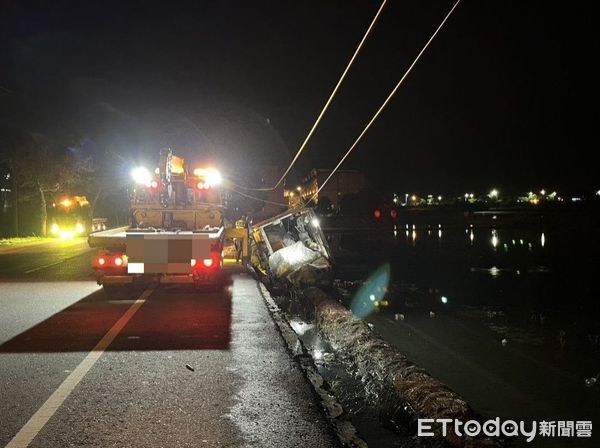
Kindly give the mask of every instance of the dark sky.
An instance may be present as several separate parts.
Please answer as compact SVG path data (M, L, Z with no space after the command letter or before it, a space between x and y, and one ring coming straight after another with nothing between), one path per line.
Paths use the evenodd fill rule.
M44 136L67 131L84 136L88 152L110 148L129 160L149 159L164 145L195 159L211 159L244 182L243 167L249 163L286 164L297 149L379 6L379 1L326 1L62 2L0 0L0 122L5 126L18 126ZM345 166L363 169L374 182L402 191L442 192L484 189L493 186L505 189L599 188L600 181L592 155L596 150L598 37L594 29L592 3L527 1L463 0L389 106ZM337 162L451 7L452 1L390 0L379 22L299 165L300 172L313 166L328 167Z

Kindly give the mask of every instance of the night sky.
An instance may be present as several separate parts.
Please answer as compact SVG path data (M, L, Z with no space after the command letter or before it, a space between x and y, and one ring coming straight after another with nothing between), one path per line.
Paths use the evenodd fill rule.
M248 163L286 166L309 129L378 8L379 1L60 2L30 2L2 0L0 16L0 124L44 136L67 132L82 136L82 152L116 151L132 163L155 159L159 147L168 146L194 160L212 160L240 182L245 182L243 167ZM344 167L363 169L374 184L401 191L460 192L496 187L506 190L600 188L592 153L596 150L598 71L594 60L599 52L591 4L514 1L463 0L388 108ZM344 153L453 4L449 1L390 0L369 40L297 168L301 174L311 167L332 167Z

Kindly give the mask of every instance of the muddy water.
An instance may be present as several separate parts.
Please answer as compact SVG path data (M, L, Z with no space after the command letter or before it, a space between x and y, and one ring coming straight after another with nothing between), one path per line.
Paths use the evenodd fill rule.
M484 416L529 420L590 420L600 426L600 387L586 387L585 380L600 373L600 232L586 227L570 226L538 228L484 228L451 226L422 222L418 224L403 223L369 232L328 234L338 265L340 280L366 280L381 264L390 263L392 276L385 304L375 306L368 320L383 337L397 346L409 357L466 398ZM599 446L600 430L598 425L592 440L573 438L538 438L531 444L516 439L517 446ZM341 283L342 294L350 305L358 287Z

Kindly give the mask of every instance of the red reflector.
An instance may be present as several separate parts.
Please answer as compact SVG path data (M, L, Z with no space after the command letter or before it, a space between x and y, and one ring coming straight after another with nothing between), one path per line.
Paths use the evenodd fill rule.
M97 261L98 261L98 264L102 266L102 264L103 266L106 262L105 258L101 257L99 257Z
M379 210L374 210L374 216L377 220L378 219L381 217L381 211Z
M213 264L213 259L211 258L207 259L203 259L203 265L206 267L211 267Z
M191 259L191 267L197 266L196 265L196 259Z

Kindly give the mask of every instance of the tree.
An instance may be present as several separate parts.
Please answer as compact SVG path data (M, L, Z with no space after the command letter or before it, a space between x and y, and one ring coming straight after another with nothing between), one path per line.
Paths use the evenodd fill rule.
M33 200L37 196L38 203L39 233L44 236L47 234L47 194L68 188L81 182L85 170L69 150L65 142L56 140L50 141L30 134L20 129L13 129L9 130L2 142L2 157L7 163L13 179L15 192L19 191L19 197L14 196L18 201L25 202ZM18 223L18 211L15 206L16 219ZM15 231L19 234L19 229L17 223Z

